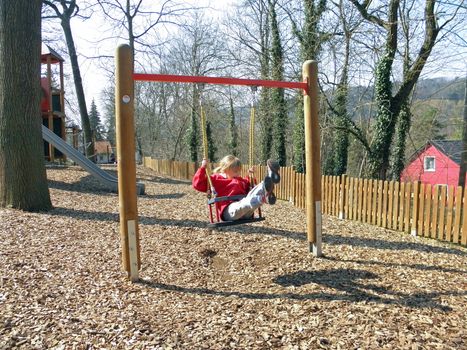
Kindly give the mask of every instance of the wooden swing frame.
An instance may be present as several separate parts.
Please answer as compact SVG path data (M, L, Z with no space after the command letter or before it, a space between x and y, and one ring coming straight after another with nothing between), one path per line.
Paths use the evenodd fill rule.
M306 212L308 249L315 257L322 256L321 247L322 242L321 233L321 181L320 158L320 142L318 118L318 96L317 61L304 61L302 72L303 82L291 82L264 80L230 78L148 74L142 74L133 72L133 59L130 45L125 44L119 46L116 51L115 67L116 71L115 102L118 169L118 185L120 220L120 228L122 267L127 273L130 280L136 282L139 278L139 270L141 266L140 253L140 246L137 209L134 114L134 81L172 82L241 85L301 89L304 94L305 151L306 159Z

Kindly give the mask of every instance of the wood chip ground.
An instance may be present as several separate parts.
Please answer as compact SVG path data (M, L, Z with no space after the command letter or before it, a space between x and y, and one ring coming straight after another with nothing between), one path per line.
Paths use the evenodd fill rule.
M146 184L146 195L138 199L142 266L140 283L130 283L121 269L118 203L118 196L107 191L88 174L77 167L47 169L54 210L42 213L30 213L9 209L0 209L0 349L457 349L467 349L467 249L384 229L327 216L323 217L323 258L315 258L309 254L305 237L305 214L287 201L263 208L266 221L250 225L230 227L215 231L207 228L207 211L204 195L193 190L189 182L159 177L147 169L138 169L138 178Z

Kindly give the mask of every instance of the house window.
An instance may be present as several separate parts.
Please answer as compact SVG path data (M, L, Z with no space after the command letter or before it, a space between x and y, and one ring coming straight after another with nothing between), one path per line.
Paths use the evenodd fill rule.
M424 171L429 172L434 172L435 170L435 157L425 157L424 160Z

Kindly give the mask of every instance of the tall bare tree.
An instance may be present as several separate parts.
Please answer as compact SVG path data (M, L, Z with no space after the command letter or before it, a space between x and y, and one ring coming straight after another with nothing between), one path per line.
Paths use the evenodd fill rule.
M462 145L462 151L461 164L459 172L459 176L458 185L464 187L465 187L465 181L467 169L467 76L466 74L465 87L464 97L463 120Z
M172 0L165 0L161 2L155 2L151 0L97 0L98 3L106 18L110 21L110 25L113 27L112 32L116 39L126 39L131 49L133 60L132 64L135 68L135 63L143 53L154 52L154 48L161 44L153 39L156 38L156 28L160 25L179 25L176 19L180 16L184 15L188 9L194 8ZM137 127L136 132L136 140L137 150L141 157L143 148L141 134ZM140 124L137 119L137 125Z
M230 52L234 61L237 63L236 73L242 73L249 77L260 77L260 79L271 79L271 66L270 53L271 31L269 17L268 0L242 0L238 6L234 15L230 16L226 26L231 30L226 32L231 46ZM258 110L258 118L260 133L260 148L259 155L260 159L263 163L269 158L272 147L272 120L269 108L271 101L271 89L263 88L259 91Z
M36 0L0 1L0 59L2 63L0 67L0 207L10 207L30 211L47 210L51 208L51 203L47 183L41 135L40 91L41 19L41 0Z
M158 25L166 25L170 24L179 25L176 19L185 14L187 10L194 8L172 0L165 0L160 2L156 2L151 0L97 0L98 3L106 18L110 20L113 28L113 32L116 37L113 39L126 39L132 51L134 61L136 58L135 51L141 48L140 52L149 51L156 45L147 38L149 36L156 36L155 30Z
M46 11L42 18L59 18L65 37L72 70L81 119L81 127L83 128L85 143L85 148L86 156L91 159L94 159L94 144L89 116L87 108L83 85L73 33L71 27L71 19L75 17L79 16L79 8L75 0L43 0L43 3L48 7L49 11Z
M226 49L224 43L216 34L220 30L211 21L196 13L195 13L181 29L181 36L175 41L176 45L173 47L172 56L179 64L179 73L199 76L218 74L225 66L223 62L225 62ZM199 109L200 103L206 103L208 99L208 92L210 88L201 84L196 84L192 86L191 113L191 121L188 135L188 142L192 161L197 161L201 137L199 121Z

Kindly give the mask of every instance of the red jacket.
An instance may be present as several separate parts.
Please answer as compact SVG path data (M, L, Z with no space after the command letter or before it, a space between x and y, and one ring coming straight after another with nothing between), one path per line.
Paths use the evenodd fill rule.
M232 179L227 179L223 174L217 173L210 176L212 184L217 194L217 197L226 196L245 195L249 192L250 186L250 181L248 178L236 177ZM206 169L202 167L200 167L195 174L192 181L193 188L201 192L207 192L209 185L207 180ZM224 201L216 203L216 209L220 218L222 218L222 214L225 209L232 201Z

